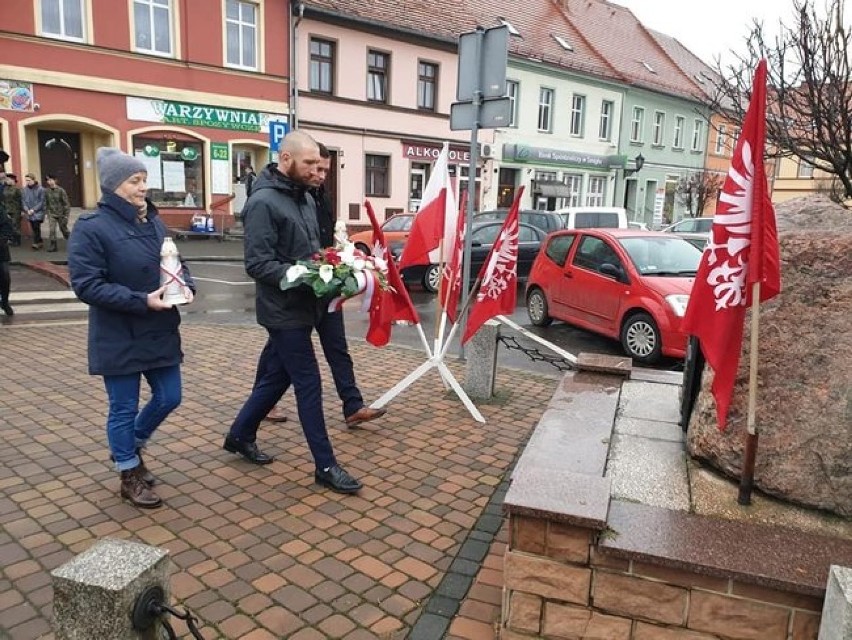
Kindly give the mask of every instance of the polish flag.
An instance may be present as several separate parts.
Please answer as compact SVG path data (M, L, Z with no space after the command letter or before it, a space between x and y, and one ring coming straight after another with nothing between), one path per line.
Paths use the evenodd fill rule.
M523 185L518 191L500 232L480 272L481 284L477 297L471 309L461 344L466 343L487 320L501 314L509 315L515 311L517 293L517 269L519 226L519 203L524 190Z
M436 264L439 260L437 249L442 238L446 247L453 241L456 219L455 197L451 186L449 172L449 146L444 142L444 147L432 168L432 172L423 193L420 208L414 220L410 234L403 249L399 262L399 269L414 265Z
M397 321L405 321L414 324L419 324L419 317L405 287L397 267L389 250L381 228L377 221L374 211L370 202L366 200L365 205L373 230L373 246L372 255L382 259L386 262L388 267L387 280L392 289L387 291L376 288L369 310L370 320L366 340L375 346L384 346L389 342L393 323Z
M463 247L465 232L465 221L467 197L466 190L462 195L458 214L455 237L451 245L447 261L447 266L442 272L441 303L451 322L456 323L458 315L458 304L462 291L462 269Z
M724 431L740 357L746 308L752 305L752 284L760 282L760 301L767 301L780 292L779 250L774 210L769 197L764 162L766 111L766 60L761 60L756 70L750 102L718 203L711 232L711 239L704 251L693 287L683 323L684 331L699 338L702 351L714 374L712 389L717 408L717 425Z

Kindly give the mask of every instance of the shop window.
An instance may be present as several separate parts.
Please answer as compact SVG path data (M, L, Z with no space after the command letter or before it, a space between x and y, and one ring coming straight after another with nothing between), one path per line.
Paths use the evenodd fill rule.
M204 145L188 138L182 139L175 136L134 136L133 143L134 155L145 163L148 170L148 198L159 208L203 208L205 204L203 165Z

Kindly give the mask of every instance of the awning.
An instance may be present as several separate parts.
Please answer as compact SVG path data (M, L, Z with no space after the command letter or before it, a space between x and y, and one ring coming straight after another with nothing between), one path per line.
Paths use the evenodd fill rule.
M568 185L556 182L542 182L536 183L536 187L535 191L543 197L556 197L569 198L572 196L572 192Z

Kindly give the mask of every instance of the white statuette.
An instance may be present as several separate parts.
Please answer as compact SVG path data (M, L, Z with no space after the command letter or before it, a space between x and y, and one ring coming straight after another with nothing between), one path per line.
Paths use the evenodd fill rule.
M166 287L163 297L164 302L174 305L184 304L188 302L185 292L186 286L182 276L182 267L177 248L171 237L165 237L161 250L160 279L160 285Z

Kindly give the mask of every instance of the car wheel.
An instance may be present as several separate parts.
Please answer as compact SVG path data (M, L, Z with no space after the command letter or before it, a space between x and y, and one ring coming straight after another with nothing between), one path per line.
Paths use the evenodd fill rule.
M640 312L632 315L625 321L621 333L621 342L626 354L635 360L644 363L653 363L660 359L661 351L661 338L659 330L653 318L645 312Z
M361 251L366 255L371 255L371 249L368 245L359 242L355 244L355 248Z
M438 264L430 264L423 274L422 283L423 288L428 292L435 293L439 290L441 277L441 270Z
M553 319L549 315L548 303L542 290L538 289L532 289L527 297L527 309L529 318L533 325L541 327L545 327L551 324Z

